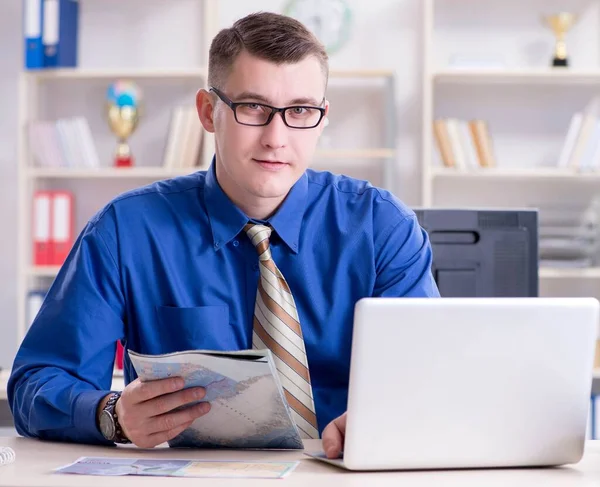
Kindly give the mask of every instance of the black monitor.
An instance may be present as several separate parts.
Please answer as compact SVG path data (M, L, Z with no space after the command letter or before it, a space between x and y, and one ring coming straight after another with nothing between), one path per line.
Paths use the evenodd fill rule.
M416 208L415 212L421 225L427 232L431 241L433 254L432 271L442 297L538 297L538 210L470 209L458 209Z

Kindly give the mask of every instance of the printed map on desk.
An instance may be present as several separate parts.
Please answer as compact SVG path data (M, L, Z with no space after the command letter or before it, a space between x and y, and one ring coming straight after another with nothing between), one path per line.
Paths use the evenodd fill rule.
M105 476L124 476L128 475L141 476L188 477L278 479L283 478L293 471L299 462L260 462L185 460L171 459L154 459L107 457L82 457L71 464L59 468L54 471L63 474L71 474Z
M292 418L290 408L286 400L270 350L249 350L238 352L220 352L198 350L151 356L128 352L140 380L147 381L178 376L184 378L186 387L202 386L206 388L207 395L203 400L212 404L209 413L195 420L191 426L169 442L170 447L281 449L302 449L303 445L298 428Z

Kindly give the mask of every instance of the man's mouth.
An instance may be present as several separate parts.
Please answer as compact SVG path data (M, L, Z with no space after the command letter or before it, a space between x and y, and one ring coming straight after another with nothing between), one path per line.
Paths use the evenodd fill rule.
M279 171L283 169L288 166L287 162L273 160L265 159L252 159L259 164L262 169L270 171Z

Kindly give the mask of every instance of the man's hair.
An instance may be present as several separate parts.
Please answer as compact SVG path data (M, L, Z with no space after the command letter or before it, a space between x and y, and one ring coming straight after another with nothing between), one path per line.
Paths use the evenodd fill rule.
M209 67L208 80L209 86L222 87L230 73L234 62L239 54L244 50L256 57L278 64L299 62L308 56L313 55L320 62L326 83L328 78L328 56L322 43L300 22L290 17L270 12L257 12L236 21L231 27L221 30L212 41L209 52Z

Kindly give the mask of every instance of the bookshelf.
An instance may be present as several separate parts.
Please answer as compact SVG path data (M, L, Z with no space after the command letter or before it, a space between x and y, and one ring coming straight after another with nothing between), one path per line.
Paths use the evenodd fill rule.
M425 207L532 207L585 205L600 193L600 171L573 167L559 167L558 163L572 115L587 108L590 100L597 96L597 87L600 82L600 49L587 49L586 42L600 39L600 1L569 1L568 9L580 13L580 21L566 37L571 66L562 69L549 67L554 45L553 34L540 22L541 14L553 8L543 1L519 2L494 2L487 0L474 4L466 0L424 0L422 13L423 51L422 96L421 205ZM447 168L441 161L433 128L434 120L451 116L463 120L483 119L488 122L496 161L496 167ZM595 264L587 268L540 267L540 296L600 296L600 268ZM490 65L460 64L451 61L454 54L472 55L476 58L489 56ZM500 55L504 62L491 65ZM600 370L596 369L593 376L600 379Z
M168 109L183 100L193 103L192 97L199 88L207 88L207 53L212 39L219 28L219 0L184 0L178 6L194 7L200 23L186 19L188 27L195 23L200 29L201 56L184 60L191 65L175 66L153 62L151 67L139 67L123 62L124 55L113 66L111 57L102 56L105 65L93 67L80 58L80 67L37 71L22 71L19 77L18 204L18 280L17 343L21 342L28 328L27 297L29 291L47 288L60 270L60 266L34 266L32 256L32 196L36 189L66 189L75 193L75 238L89 218L111 198L123 191L157 181L187 174L208 166L214 153L214 142L210 134L204 133L201 154L201 166L197 168L167 168L162 165L161 147L146 148L138 141L137 151L133 141L140 136L144 142L155 142L157 138L166 138L169 124ZM359 118L356 125L340 127L338 133L334 122L330 144L317 148L314 161L323 168L342 173L345 165L365 164L381 171L383 185L389 187L393 184L396 155L394 113L394 72L382 69L353 69L331 69L328 94L338 98L346 96L345 88L361 90L374 87L381 97L391 101L380 111L375 111L382 130L374 126L373 119L361 123L382 136L370 144L366 137L356 139L356 146L351 147L339 142L339 135L346 131L361 130ZM100 156L101 167L42 167L35 164L32 150L28 143L27 127L30 122L46 118L51 119L78 114L80 107L84 108L83 116L89 115L90 128ZM148 115L130 140L136 161L132 168L112 168L110 156L117 140L109 131L102 112L103 95L108 84L118 79L132 80L142 87ZM87 15L88 22L82 22L82 27L89 26L99 36L99 20L90 21L92 15L109 18L102 9L137 8L139 13L152 10L152 15L160 15L160 9L171 15L170 6L157 1L147 5L144 0L130 0L103 7L93 2L80 2L82 19ZM89 37L85 41L89 52L95 41ZM160 121L150 119L160 112ZM136 25L131 25L132 32L137 32ZM144 23L150 20L141 16ZM94 195L88 202L88 194Z

